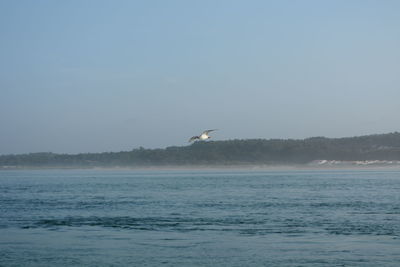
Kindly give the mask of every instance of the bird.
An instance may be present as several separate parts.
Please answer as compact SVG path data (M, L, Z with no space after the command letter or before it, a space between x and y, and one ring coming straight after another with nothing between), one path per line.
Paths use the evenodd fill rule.
M198 136L194 136L190 138L188 142L191 142L198 139L199 140L203 140L201 141L211 138L208 134L213 131L218 130L216 129L210 129L212 130L207 130L202 133L202 134Z

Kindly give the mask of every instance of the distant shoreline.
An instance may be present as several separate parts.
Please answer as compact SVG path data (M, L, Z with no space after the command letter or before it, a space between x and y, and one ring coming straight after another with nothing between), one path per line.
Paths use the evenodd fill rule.
M326 165L304 164L280 165L241 164L235 165L186 165L150 166L103 166L80 166L82 167L74 166L42 166L38 167L30 166L0 166L0 171L36 170L88 170L111 171L219 171L217 170L226 171L301 171L314 171L356 170L372 170L381 171L400 170L400 164L385 165L381 164L372 165L359 165L342 163L337 165Z
M311 137L304 139L253 139L198 142L185 146L174 146L161 149L146 149L142 147L136 148L129 151L94 153L68 154L59 154L48 152L0 156L0 169L52 169L56 168L63 169L91 169L95 168L110 169L217 169L334 169L375 168L382 169L400 167L400 132L393 133L342 138Z

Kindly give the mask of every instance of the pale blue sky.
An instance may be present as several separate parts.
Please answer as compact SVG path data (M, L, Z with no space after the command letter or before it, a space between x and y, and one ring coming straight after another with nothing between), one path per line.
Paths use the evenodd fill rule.
M393 0L271 1L203 1L114 1L84 0L62 1L0 0L0 154L38 152L74 153L130 150L134 147L161 148L173 145L187 145L188 138L210 128L221 129L213 134L215 140L254 138L303 138L313 136L339 137L400 131L400 1Z

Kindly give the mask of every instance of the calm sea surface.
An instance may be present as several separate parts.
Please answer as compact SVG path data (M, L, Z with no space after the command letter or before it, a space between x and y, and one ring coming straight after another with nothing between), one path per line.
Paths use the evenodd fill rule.
M400 171L221 171L105 171L83 170L48 170L44 171L0 171L0 266L400 266Z

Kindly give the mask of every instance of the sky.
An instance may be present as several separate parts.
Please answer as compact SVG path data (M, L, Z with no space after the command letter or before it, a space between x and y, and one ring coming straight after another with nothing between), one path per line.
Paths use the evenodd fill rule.
M0 154L14 154L40 152L69 153L128 151L138 147L159 148L188 145L188 139L207 129L219 129L212 133L213 140L264 138L298 139L316 136L343 137L400 131L400 0L336 0L332 1L302 0L257 1L213 0L192 1L182 0L117 1L85 0L56 1L52 0L0 0Z

